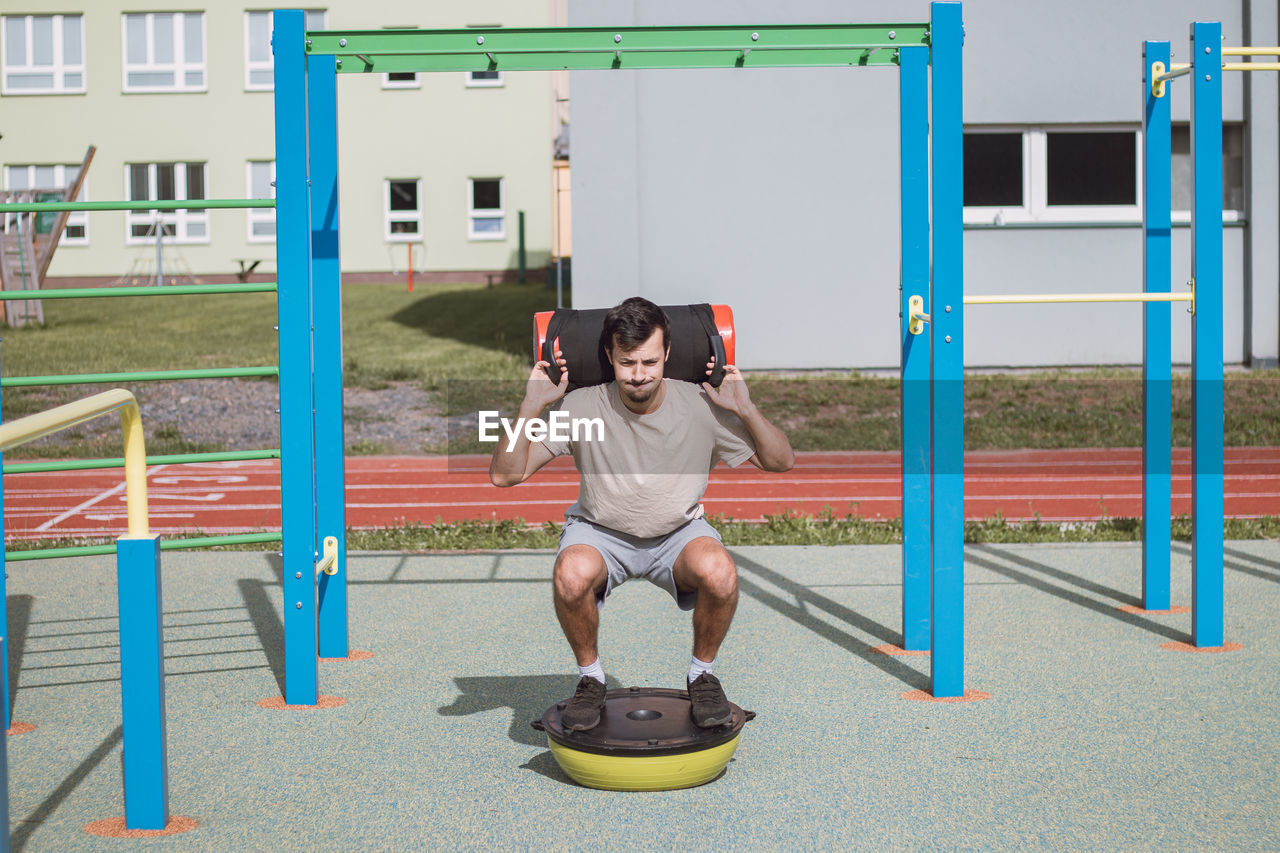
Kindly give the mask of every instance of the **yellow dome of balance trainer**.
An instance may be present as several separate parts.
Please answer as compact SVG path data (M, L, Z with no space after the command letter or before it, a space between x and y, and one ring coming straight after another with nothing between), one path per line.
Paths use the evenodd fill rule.
M547 734L551 752L562 769L573 781L588 787L611 790L652 791L692 787L710 782L721 774L736 751L744 724L756 715L732 704L732 722L709 730L697 727L690 718L690 701L685 690L633 687L607 692L599 725L583 733L564 729L560 718L566 702L551 707L531 725Z

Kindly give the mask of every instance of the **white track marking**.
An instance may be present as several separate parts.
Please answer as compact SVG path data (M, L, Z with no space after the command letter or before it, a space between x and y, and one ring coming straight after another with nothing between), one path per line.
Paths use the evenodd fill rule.
M183 500L199 502L215 502L220 501L226 497L225 493L217 492L201 494L177 494L169 492L151 492L148 496L148 502L159 500ZM128 499L124 496L120 496L118 500L123 503Z
M121 482L114 487L105 491L69 510L43 523L36 528L37 531L46 531L55 525L108 498L118 494L126 488L126 482ZM147 471L145 476L149 477L167 466L159 465Z
M154 483L164 485L176 485L182 482L215 483L220 485L246 482L249 478L244 475L187 475L169 475L153 478Z

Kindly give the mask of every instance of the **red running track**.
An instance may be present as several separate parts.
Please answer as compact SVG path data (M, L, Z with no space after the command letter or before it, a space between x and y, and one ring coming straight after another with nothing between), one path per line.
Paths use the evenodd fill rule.
M527 522L559 521L577 493L577 474L569 459L556 459L529 482L510 489L498 489L487 481L488 457L349 457L346 462L348 523L361 528L443 520L523 518ZM1000 514L1008 520L1089 521L1105 517L1141 517L1141 451L1137 449L981 452L966 454L966 518L978 520ZM747 464L735 470L717 467L703 503L707 512L750 521L786 511L814 515L829 507L839 516L850 514L879 520L901 516L899 454L871 452L799 453L795 469L784 474L767 474ZM280 522L278 461L153 466L148 474L151 527L161 535L279 530ZM120 535L127 527L124 486L120 470L5 475L4 480L5 533L8 539ZM1232 518L1280 514L1280 448L1227 448L1225 466L1225 513ZM1172 489L1174 515L1190 513L1190 453L1182 449L1174 454Z

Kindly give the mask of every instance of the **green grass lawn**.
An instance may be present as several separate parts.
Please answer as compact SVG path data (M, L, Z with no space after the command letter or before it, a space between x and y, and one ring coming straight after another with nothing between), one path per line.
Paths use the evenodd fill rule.
M345 384L377 390L392 382L413 382L433 396L442 411L457 414L490 407L510 412L518 405L531 364L531 314L554 307L554 291L541 285L427 285L410 294L401 284L344 286L343 300ZM271 293L160 298L45 300L45 327L5 330L0 351L4 376L202 367L258 366L276 364L275 297ZM1014 375L974 375L966 379L965 439L968 449L1004 449L1137 446L1141 444L1142 387L1140 370L1046 371ZM896 450L899 446L899 380L849 373L779 377L764 373L748 375L752 396L768 416L786 430L797 450ZM529 529L519 522L477 523L352 531L351 548L414 549L553 547L559 530L553 525ZM722 519L727 544L833 544L901 541L900 525L829 516L806 518L783 515L756 526ZM1228 374L1225 391L1225 440L1229 446L1280 445L1280 370ZM1114 518L1092 525L1009 524L997 518L966 526L967 541L1084 541L1136 539L1141 533L1138 521ZM70 388L9 388L3 392L3 417L7 420L57 404L80 392ZM1183 375L1173 382L1175 445L1189 445L1191 381ZM175 428L162 430L147 446L151 454L226 449L187 441ZM1280 536L1280 519L1228 520L1228 537ZM114 456L119 450L73 443L56 451L41 448L40 455ZM486 452L492 448L464 435L450 442L450 452ZM1185 518L1174 525L1176 537L1190 536Z
M541 284L427 285L410 294L401 284L344 286L343 292L345 384L374 389L398 380L417 383L436 398L442 410L456 415L486 407L510 412L518 405L531 362L532 313L554 307L554 291ZM45 301L45 327L6 330L1 355L4 376L194 367L260 366L277 362L274 294ZM965 436L967 449L998 449L1139 446L1141 442L1142 389L1139 370L1044 371L1021 375L973 375L966 380ZM765 374L749 375L751 393L762 410L786 430L798 450L896 450L899 445L899 380L892 378L861 376L849 374L778 378ZM1228 374L1225 391L1225 439L1229 446L1280 445L1280 371ZM2 414L7 420L61 401L57 390L5 389ZM1189 446L1191 381L1183 375L1173 382L1175 445ZM453 438L450 452L488 452L468 435ZM180 435L170 435L155 453L193 449Z

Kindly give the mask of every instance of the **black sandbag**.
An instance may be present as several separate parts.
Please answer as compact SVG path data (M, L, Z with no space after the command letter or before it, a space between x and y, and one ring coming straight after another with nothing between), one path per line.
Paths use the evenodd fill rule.
M553 382L559 383L560 371L552 355L553 342L558 338L570 375L569 390L614 381L614 373L605 353L604 320L610 309L557 309L549 322L540 358L549 363L548 374ZM723 341L715 325L714 313L710 303L661 307L668 316L670 350L664 373L665 377L700 384L706 380L717 388L723 379L725 356ZM706 364L715 356L716 366L710 378L706 372Z

